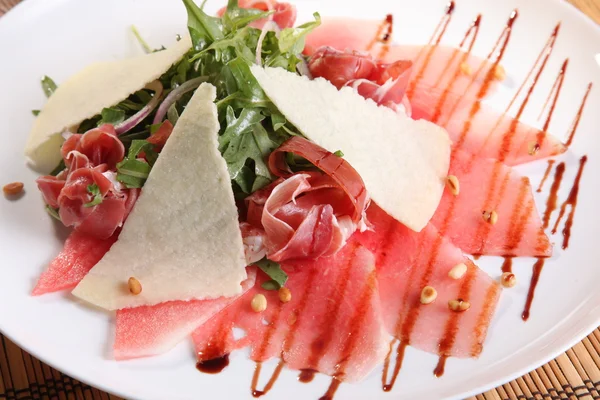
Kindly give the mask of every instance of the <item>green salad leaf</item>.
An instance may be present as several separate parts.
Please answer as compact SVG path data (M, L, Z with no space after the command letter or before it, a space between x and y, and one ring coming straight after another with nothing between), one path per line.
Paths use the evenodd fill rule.
M46 211L50 216L59 221L61 221L61 219L58 212L58 209L56 209L48 205L47 204L45 208L46 210Z
M285 285L286 281L287 283L288 276L282 269L280 264L269 260L265 258L255 263L271 280L264 283L260 286L267 290L277 290Z
M270 183L274 178L268 169L267 160L271 152L292 135L300 134L284 117L266 95L249 69L257 61L257 51L263 65L284 68L296 73L298 63L302 62L305 36L320 24L320 17L315 13L315 20L294 28L287 28L282 31L279 40L275 32L266 32L259 51L258 46L261 30L251 27L249 23L269 16L271 12L240 8L237 0L229 0L221 19L209 16L191 0L183 0L188 13L188 26L193 44L191 52L160 81L181 82L194 76L203 76L217 88L217 106L221 125L219 141L219 149L226 161L236 197L242 198ZM172 122L176 121L182 111L181 104L169 111L167 116Z
M115 125L124 121L125 119L125 111L117 108L104 108L101 113L101 119L98 123L98 125L106 124L110 124Z
M305 39L307 35L321 24L321 19L319 13L313 13L315 21L309 22L306 23L294 28L286 28L282 30L279 39L279 49L282 53L291 52L295 54L300 54L303 50L305 46Z
M92 195L93 199L89 202L83 205L87 208L92 207L101 203L102 203L103 197L103 196L97 184L93 183L95 184L88 185L87 188L88 193Z
M49 77L48 76L44 76L41 80L41 85L43 90L45 94L48 98L56 91L57 87L56 83Z

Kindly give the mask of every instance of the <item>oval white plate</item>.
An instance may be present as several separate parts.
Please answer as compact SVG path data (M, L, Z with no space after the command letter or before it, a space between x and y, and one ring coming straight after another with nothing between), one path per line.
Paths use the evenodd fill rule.
M0 198L0 330L34 355L62 371L92 385L127 398L159 399L224 398L249 398L253 366L243 351L233 355L230 366L219 375L204 375L195 370L191 344L183 343L170 353L155 358L118 363L110 359L111 316L82 306L66 293L35 298L28 295L38 275L60 249L65 230L56 229L45 212L34 182L36 174L25 166L22 150L33 118L29 110L41 107L45 100L37 80L45 73L59 82L92 61L118 58L142 52L127 28L134 23L152 45L172 44L175 34L185 32L186 15L180 0L27 0L0 20L0 182L25 181L27 194L16 202ZM533 306L531 320L523 324L520 317L534 260L526 259L515 261L514 269L520 281L517 287L504 293L482 355L478 360L449 359L444 377L437 379L432 374L437 357L409 348L398 380L392 394L382 392L380 368L361 384L341 385L336 398L450 399L470 396L508 381L557 356L600 324L600 252L596 246L600 231L598 212L600 188L594 184L600 161L600 136L596 133L600 122L600 87L593 89L570 153L563 157L569 162L559 199L564 201L577 168L578 157L587 153L590 159L583 178L570 249L560 251L561 233L552 237L557 246L553 259L546 264ZM569 68L550 131L564 139L589 81L600 84L600 69L594 58L600 51L600 29L568 4L557 0L460 0L444 42L458 44L471 19L480 11L484 16L475 54L486 55L501 31L512 9L518 8L520 14L504 60L509 77L493 103L501 110L529 69L557 22L563 21L554 52L525 113L525 119L538 125L536 118L564 57L570 57ZM351 1L297 1L301 19L308 19L314 10L326 15L352 16L378 19L392 11L396 20L395 39L400 42L425 43L442 15L447 0L418 1L406 0L363 2L360 7ZM296 372L285 371L266 398L319 398L326 390L330 378L320 375L310 385L298 383ZM520 168L538 184L546 164L541 162ZM477 262L489 273L498 277L500 260L491 258ZM218 0L210 0L209 12L222 5ZM536 198L542 210L547 191Z

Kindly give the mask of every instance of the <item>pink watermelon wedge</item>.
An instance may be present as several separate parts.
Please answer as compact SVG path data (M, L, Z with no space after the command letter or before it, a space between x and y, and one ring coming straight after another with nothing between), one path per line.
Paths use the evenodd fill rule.
M235 301L239 296L223 298L209 300L171 301L151 306L144 306L126 309L118 310L116 316L116 330L114 346L114 359L120 360L151 356L166 352L190 335L194 330ZM242 284L243 294L254 286L256 276L256 267L247 267L248 278Z
M265 279L261 276L254 288L225 310L197 329L192 335L200 362L224 356L236 349L251 346L251 359L261 362L273 357L278 357L291 369L310 369L347 381L356 381L364 377L384 359L388 349L388 336L385 332L379 302L377 281L373 254L355 241L350 243L334 256L324 257L317 260L287 263L283 268L289 275L287 286L292 294L292 299L287 303L280 302L277 291L265 291L259 285ZM267 309L260 313L252 311L250 304L252 299L257 293L265 294L268 304ZM246 335L239 339L234 338L233 327L242 328Z
M366 213L375 230L357 234L357 240L375 254L380 291L381 305L386 327L391 334L406 344L431 353L456 357L475 357L479 355L501 290L498 284L463 255L461 251L440 235L431 223L422 231L417 233L403 226L374 204ZM433 303L424 305L420 300L422 290L426 285L436 289L437 297ZM470 308L463 312L451 311L449 301L463 299L470 303ZM467 266L467 272L459 279L452 279L448 274L451 269L462 262Z
M99 239L73 230L67 239L62 250L41 275L31 294L35 296L67 289L71 289L75 287L91 269L104 255L109 250L113 243L117 240L118 234L115 234L107 239Z

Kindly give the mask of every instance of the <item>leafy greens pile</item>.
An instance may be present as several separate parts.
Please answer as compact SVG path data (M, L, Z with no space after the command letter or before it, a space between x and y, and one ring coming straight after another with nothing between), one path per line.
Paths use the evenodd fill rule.
M305 36L320 24L319 14L315 14L315 21L293 28L285 28L278 34L273 31L264 33L259 57L256 54L262 31L248 25L252 22L267 17L271 13L255 9L239 9L237 0L230 0L221 19L209 16L191 0L183 0L188 13L188 26L194 47L185 59L176 66L175 80L184 80L190 76L203 76L217 88L217 103L221 125L219 148L227 163L234 190L238 197L244 197L271 182L272 178L265 161L269 154L284 141L297 132L267 97L252 74L249 67L259 58L265 66L282 67L294 73L302 59Z

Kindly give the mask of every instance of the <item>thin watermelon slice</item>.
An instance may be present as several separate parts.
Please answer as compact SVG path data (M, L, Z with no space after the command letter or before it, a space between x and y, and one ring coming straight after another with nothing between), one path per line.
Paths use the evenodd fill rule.
M560 154L566 151L566 146L554 137L540 130L523 123L505 113L497 112L486 105L476 102L474 97L468 96L460 96L431 87L421 82L409 97L413 119L425 119L435 123L445 128L453 141L456 149L467 151L480 157L497 159L508 165L517 165Z
M113 348L115 359L120 360L151 356L163 353L171 349L187 337L199 326L234 302L239 296L207 300L171 301L151 306L144 306L126 309L118 310L116 314L116 327L115 340ZM254 286L256 276L256 268L250 266L247 270L248 277L242 284L243 294Z
M453 150L449 174L457 176L460 186L459 194L455 196L448 189L444 192L441 202L431 222L442 234L465 253L478 255L549 257L552 253L552 245L543 230L542 223L536 207L529 179L520 175L511 168L498 161L473 156L465 151ZM498 217L495 224L486 221L483 216L484 211L495 211Z
M100 239L81 233L77 231L73 231L68 237L60 254L53 260L45 271L41 275L35 287L32 292L32 295L36 296L48 293L74 288L110 248L117 239L118 233L113 235L107 239Z
M287 286L292 294L292 300L287 303L280 302L277 292L263 290L260 285L264 279L260 277L256 286L224 311L197 329L192 335L200 362L223 356L238 348L251 346L251 359L261 362L273 357L279 357L291 369L309 369L333 376L345 381L357 381L364 377L384 359L388 349L388 336L385 332L379 303L377 282L373 254L355 242L351 242L335 255L314 260L287 264L283 267L289 276ZM250 304L253 297L260 292L267 297L268 308L262 314L252 311ZM243 338L235 339L233 327L241 328L246 334Z
M375 254L380 291L381 305L386 327L389 332L406 344L428 352L455 357L475 357L479 355L501 290L498 284L483 271L478 268L430 224L419 233L412 231L396 221L374 204L368 209L367 216L375 230L357 234L357 240ZM423 305L420 300L422 289L426 286L431 286L438 292L434 303ZM470 303L470 308L463 312L452 311L449 307L449 301L463 299ZM458 264L466 264L467 271L461 279L451 279L447 273Z

